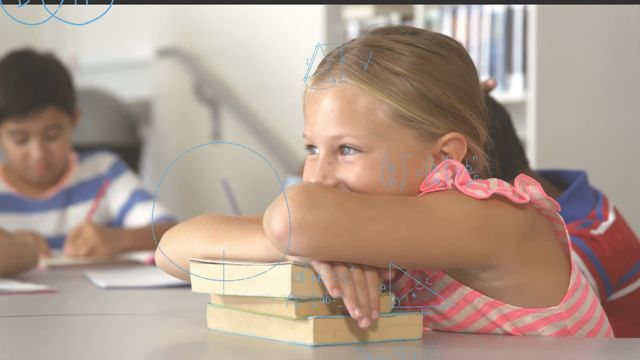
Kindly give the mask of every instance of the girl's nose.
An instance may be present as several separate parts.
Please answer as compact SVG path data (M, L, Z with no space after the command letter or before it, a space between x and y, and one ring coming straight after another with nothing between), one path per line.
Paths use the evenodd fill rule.
M308 181L315 183L320 183L329 186L333 187L337 186L338 182L335 172L335 168L332 160L319 159L311 176Z

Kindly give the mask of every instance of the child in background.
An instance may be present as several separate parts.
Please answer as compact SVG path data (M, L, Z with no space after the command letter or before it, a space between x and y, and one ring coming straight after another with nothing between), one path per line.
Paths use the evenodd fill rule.
M304 97L304 136L307 152L302 183L291 187L273 201L263 216L237 218L208 213L175 226L164 235L159 247L171 262L158 250L155 257L160 266L176 276L187 277L172 262L186 268L190 257L220 258L224 248L226 258L245 260L272 261L285 258L310 263L325 279L325 286L332 297L341 296L351 316L365 329L378 318L380 277L391 264L399 269L389 280L403 307L427 310L424 316L425 329L460 332L525 335L612 337L612 328L595 294L569 255L571 248L557 203L546 195L536 180L520 174L513 185L488 176L487 112L475 67L462 45L445 35L407 26L379 27L329 52L309 80ZM480 179L473 180L462 162L472 161ZM387 182L388 176L397 175L403 167L409 172L401 181Z
M115 154L104 151L77 154L72 147L71 139L79 118L72 81L69 73L55 57L26 49L22 49L10 53L0 60L0 143L6 162L0 165L0 229L10 237L30 243L46 256L51 248L63 248L66 256L111 256L125 251L154 249L156 245L151 232L151 219L152 197L142 186L138 178ZM156 234L159 238L176 221L162 206L157 204L154 218ZM104 185L104 195L100 201L94 200Z
M496 163L494 176L511 183L518 174L523 173L537 180L546 192L561 205L560 213L567 226L576 263L598 295L611 324L616 337L640 337L640 312L638 308L640 301L640 241L617 208L611 203L605 194L590 184L586 172L579 170L560 169L532 170L521 143L516 134L510 115L496 100L488 95L487 100L490 121L489 132L494 145L494 155L491 161Z

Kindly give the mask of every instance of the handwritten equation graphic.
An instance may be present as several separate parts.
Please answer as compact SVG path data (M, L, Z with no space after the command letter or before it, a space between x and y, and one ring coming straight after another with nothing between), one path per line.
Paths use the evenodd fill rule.
M306 60L306 70L303 79L304 82L307 87L314 90L322 90L330 88L337 84L339 82L345 80L344 71L345 57L343 44L330 44L317 42L315 46L311 57ZM329 50L332 45L336 45L339 53L339 59L336 65L335 60L329 61L327 68L318 72L312 72L320 63L330 50ZM313 85L309 84L310 79L318 77L326 72L328 76L317 84ZM373 51L371 51L368 56L367 60L361 65L366 72L373 58ZM335 66L339 66L336 70Z
M391 162L387 153L381 164L381 181L387 190L399 186L399 190L402 191L406 184L408 174L407 159L413 155L405 152L400 155L401 159L401 176L397 164ZM427 178L432 170L436 168L438 164L434 161L429 171L427 161L425 161L425 167L416 169L413 175L418 178ZM478 173L473 170L472 161L476 161L478 159L474 154L471 161L464 159L463 162L466 170L474 180L480 179ZM448 168L448 164L445 164L445 172ZM433 178L432 181L436 182L438 179ZM447 156L445 160L450 158Z
M389 271L389 278L391 278L392 272L396 271L407 276L413 281L413 285L406 294L400 297L395 297L393 310L408 311L417 311L421 312L423 316L428 314L428 309L433 308L435 305L422 306L402 305L404 300L420 298L425 298L425 295L419 296L420 292L426 292L428 296L438 298L445 302L447 300L431 288L434 284L429 276L424 275L423 278L417 275L413 275L393 263L389 263L388 269ZM312 308L319 303L327 304L337 302L338 299L331 297L325 289L322 296L312 301ZM326 279L326 275L312 273L310 281L324 284ZM305 282L304 272L296 272L293 277L294 282ZM393 292L391 282L387 283L383 282L380 285L380 291L384 292L388 291ZM333 274L332 280L338 280L337 275ZM303 266L309 268L308 263ZM349 280L348 277L342 280ZM343 305L338 305L338 307L343 307Z
M191 147L181 153L169 163L162 173L158 182L156 188L153 198L153 202L151 210L151 226L152 236L157 246L157 249L171 264L185 273L205 280L220 281L223 283L223 293L224 291L224 283L228 281L240 281L259 276L275 268L275 264L263 271L253 275L242 278L234 279L229 279L225 277L224 269L225 259L225 250L222 248L222 253L223 275L221 279L216 279L199 274L191 273L189 269L180 265L168 256L159 245L159 240L156 233L154 217L157 205L156 202L159 197L161 187L165 178L171 171L176 163L183 159L187 155L191 153L215 146L219 147L232 147L240 150L249 152L265 162L272 171L277 183L282 185L282 181L278 172L271 162L263 155L259 152L247 146L233 142L223 141L211 141ZM230 206L235 214L240 215L240 210L227 178L223 178L221 182ZM282 256L278 261L284 261L288 253L289 248L291 244L291 221L289 205L284 188L280 186L279 191L283 194L288 215L289 228L289 237L286 248Z
M40 0L40 5L37 1L25 0L18 0L17 5L9 5L0 0L0 6L5 14L11 19L22 25L31 26L37 26L45 23L52 19L54 19L68 25L77 26L83 26L94 22L102 17L111 10L115 0L107 1L91 1L87 0L81 1L76 0L70 1L61 0L57 5L47 5L45 0ZM63 5L68 5L63 9L82 9L82 15L77 18L70 19L70 14L67 13L65 17L62 17Z

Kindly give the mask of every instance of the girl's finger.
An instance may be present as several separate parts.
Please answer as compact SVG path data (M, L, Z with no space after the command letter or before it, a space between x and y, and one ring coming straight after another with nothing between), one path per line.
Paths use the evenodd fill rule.
M385 280L390 280L394 278L397 274L398 269L392 268L393 269L385 268L378 268L378 273L381 278Z
M338 278L342 292L342 298L345 306L349 312L352 318L358 319L362 316L362 312L359 310L359 306L358 299L354 285L349 268L345 264L339 263L334 263L334 270Z
M377 320L380 310L380 286L381 282L378 273L377 269L370 267L365 267L364 271L364 275L367 283L369 300L370 316L372 320Z
M369 302L369 290L367 284L367 280L364 273L363 269L359 266L351 265L349 270L354 283L354 286L359 305L360 314L359 319L359 325L364 328L370 326L370 316L371 312Z
M314 270L322 280L325 287L331 296L335 298L341 296L340 286L335 273L331 264L326 262L318 261L312 261L311 264Z

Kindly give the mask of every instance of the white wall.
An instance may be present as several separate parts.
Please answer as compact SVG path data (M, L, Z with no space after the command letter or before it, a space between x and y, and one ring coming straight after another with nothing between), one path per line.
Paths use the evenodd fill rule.
M324 40L323 6L185 6L172 14L171 31L166 31L156 44L178 44L210 64L210 70L225 80L230 87L243 97L249 107L261 115L283 142L303 160L301 101L306 58L310 55L316 42ZM222 211L230 213L220 182L222 177L229 178L243 213L260 213L279 192L279 185L269 166L250 152L231 145L215 145L198 150L185 157L188 162L181 160L182 172L172 170L163 182L161 192L165 189L173 189L172 193L167 195L167 201L180 214L191 216L204 211ZM192 81L185 69L171 58L156 63L155 89L157 97L156 118L158 139L163 139L157 150L158 164L167 164L179 153L195 145L210 141L211 128L208 111L194 99L190 92ZM249 146L270 159L282 178L286 175L282 166L242 127L233 114L224 110L223 140ZM174 136L179 129L184 132L181 136ZM160 175L160 169L154 169L153 173Z
M593 185L605 192L623 214L636 233L640 234L640 168L637 163L640 152L640 59L640 6L553 6L538 7L537 62L537 164L538 168L569 168L586 169Z

